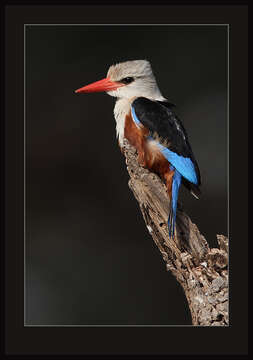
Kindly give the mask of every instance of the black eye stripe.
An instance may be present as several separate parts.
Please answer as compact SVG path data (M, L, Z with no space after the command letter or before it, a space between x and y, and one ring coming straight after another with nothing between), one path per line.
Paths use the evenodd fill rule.
M127 78L123 78L123 79L119 81L125 84L128 84L134 81L134 78L132 77L125 77Z

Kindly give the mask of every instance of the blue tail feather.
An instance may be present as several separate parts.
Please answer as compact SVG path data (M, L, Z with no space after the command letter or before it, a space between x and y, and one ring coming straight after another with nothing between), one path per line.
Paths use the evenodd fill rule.
M172 193L170 201L171 201L170 206L169 216L168 219L168 223L169 237L172 238L170 237L174 238L175 231L176 215L177 208L178 194L181 183L182 177L180 173L175 169L174 168L175 171L173 176L172 189Z

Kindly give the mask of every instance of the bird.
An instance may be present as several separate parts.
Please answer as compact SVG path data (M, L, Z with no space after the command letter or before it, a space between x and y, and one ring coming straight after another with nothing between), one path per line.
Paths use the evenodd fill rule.
M182 122L175 112L175 105L171 103L162 95L155 78L150 62L147 60L131 60L113 64L110 66L105 78L77 89L75 93L79 94L83 93L104 92L116 98L114 110L114 115L116 122L116 132L120 148L122 148L124 139L127 139L130 144L137 150L138 155L137 159L141 167L146 168L160 177L165 184L170 201L168 219L168 230L169 238L175 238L176 218L179 188L182 184L188 189L193 196L199 199L201 192L200 188L201 184L201 177L199 167L192 150L187 133Z

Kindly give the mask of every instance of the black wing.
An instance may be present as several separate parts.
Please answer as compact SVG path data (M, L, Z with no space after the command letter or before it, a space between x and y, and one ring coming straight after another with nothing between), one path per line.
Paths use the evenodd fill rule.
M153 101L143 97L139 97L134 100L132 104L137 119L136 120L141 122L150 132L150 136L156 140L172 152L178 155L181 157L190 159L193 164L197 179L197 186L201 185L201 180L199 168L192 151L185 128L180 120L171 109L171 104L167 102ZM188 180L184 179L184 184L189 188Z

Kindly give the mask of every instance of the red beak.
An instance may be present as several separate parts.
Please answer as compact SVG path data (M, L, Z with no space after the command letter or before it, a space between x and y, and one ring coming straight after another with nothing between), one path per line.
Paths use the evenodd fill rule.
M99 92L116 90L118 88L124 85L118 82L114 82L109 79L111 78L106 78L101 80L100 80L83 87L76 90L75 89L75 93L82 93Z

